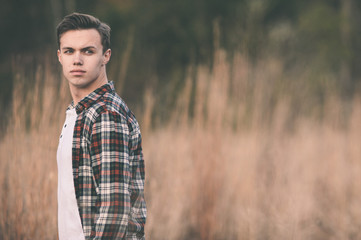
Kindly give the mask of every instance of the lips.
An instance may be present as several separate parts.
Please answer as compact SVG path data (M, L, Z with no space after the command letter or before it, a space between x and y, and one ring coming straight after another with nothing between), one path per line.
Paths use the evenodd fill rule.
M70 73L74 75L83 75L86 71L79 69L73 69L75 70L71 70Z

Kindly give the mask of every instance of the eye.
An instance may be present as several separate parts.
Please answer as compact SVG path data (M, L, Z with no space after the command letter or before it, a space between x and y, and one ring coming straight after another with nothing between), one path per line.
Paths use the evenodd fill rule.
M85 50L85 54L90 55L94 53L94 52L95 51L91 50L87 49L89 50Z
M73 53L73 50L71 49L68 49L64 50L65 55L66 54L70 54Z

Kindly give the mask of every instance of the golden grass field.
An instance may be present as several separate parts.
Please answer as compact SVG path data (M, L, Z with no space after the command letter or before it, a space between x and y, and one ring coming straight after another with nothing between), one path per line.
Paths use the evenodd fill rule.
M331 94L323 105L323 119L297 114L287 97L280 97L272 105L272 112L268 111L275 80L283 72L276 63L268 63L259 75L250 74L245 60L238 55L231 64L227 62L224 51L218 51L212 71L203 66L197 67L195 82L188 77L174 110L169 112L170 120L167 124L157 125L151 117L156 108L157 95L149 91L145 93L143 110L134 109L143 131L143 146L146 165L146 196L148 211L146 230L147 239L157 240L230 239L249 240L278 239L311 239L320 240L361 239L361 100L356 98L348 103L346 112L343 102ZM56 79L46 64L38 68L35 74L35 86L30 92L23 88L27 75L14 65L16 81L13 97L12 119L0 142L0 239L57 239L57 184L56 151L65 109L70 100L66 80L59 85L55 85ZM188 116L190 104L194 107L193 117ZM191 101L191 89L195 89L195 99Z

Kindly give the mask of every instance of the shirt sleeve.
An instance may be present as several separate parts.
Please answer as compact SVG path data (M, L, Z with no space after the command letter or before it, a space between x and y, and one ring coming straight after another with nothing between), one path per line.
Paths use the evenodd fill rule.
M94 226L92 226L92 239L124 239L130 236L140 236L142 231L141 222L138 217L138 213L142 211L142 204L139 198L144 201L143 195L144 183L144 165L139 148L136 143L140 141L133 135L132 135L125 119L118 114L111 112L105 112L100 115L93 125L91 143L91 156L94 178L97 185L97 193L98 195L96 204L97 212Z
M128 224L126 239L130 239L134 240L139 239L144 239L144 229L146 221L146 205L144 195L144 189L145 171L144 160L142 152L141 137L139 126L137 125L133 131L130 137L130 149L131 149L129 158L130 160L131 178L130 182L131 200L131 207Z

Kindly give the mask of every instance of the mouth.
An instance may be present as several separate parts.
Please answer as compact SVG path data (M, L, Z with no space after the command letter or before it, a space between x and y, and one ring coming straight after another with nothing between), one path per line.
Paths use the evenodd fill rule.
M73 69L75 70L72 70L69 72L73 75L81 75L85 74L86 71L78 69Z

